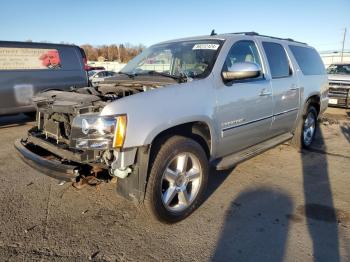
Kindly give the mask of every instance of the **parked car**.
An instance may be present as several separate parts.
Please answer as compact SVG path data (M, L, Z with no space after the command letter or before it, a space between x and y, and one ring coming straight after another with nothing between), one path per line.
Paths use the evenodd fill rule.
M327 108L328 81L324 66L317 51L308 45L288 39L264 36L253 33L233 33L189 38L165 42L151 46L129 62L117 76L108 79L96 88L81 88L73 92L51 91L42 93L35 98L38 110L37 125L29 130L26 137L15 142L16 149L27 163L47 174L62 180L74 181L76 186L97 178L103 173L112 178L118 177L117 192L128 199L143 205L147 214L169 223L181 220L191 214L203 201L208 179L210 165L219 170L227 169L274 146L289 140L297 147L311 147L317 126L317 119ZM166 60L159 71L151 70L147 61L161 60Z
M87 65L87 71L102 70L107 70L102 66L95 66Z
M94 87L98 85L106 79L113 76L117 75L117 73L113 71L101 70L95 70L93 71L89 71L89 78L90 86L92 86Z
M84 51L77 46L70 45L24 42L12 42L0 41L0 115L34 111L35 107L32 101L32 96L44 90L69 90L72 86L77 87L83 87L87 85L87 74L85 70L86 62L86 57Z
M330 65L327 69L328 76L329 80L329 106L339 107L350 108L350 63L335 63Z

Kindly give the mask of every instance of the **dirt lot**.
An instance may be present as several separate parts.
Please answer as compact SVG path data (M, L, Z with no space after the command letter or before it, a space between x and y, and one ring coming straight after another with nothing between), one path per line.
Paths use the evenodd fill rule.
M69 184L60 185L54 180L43 175L23 164L16 155L13 145L14 139L24 134L31 124L25 116L0 117L0 182L0 260L19 261L27 260L80 261L192 261L350 261L350 113L342 109L329 109L312 150L300 153L288 145L282 145L248 161L227 172L211 172L209 190L206 201L195 213L183 222L170 226L156 223L145 218L133 204L117 196L113 184L104 184L98 187L89 187L78 191Z

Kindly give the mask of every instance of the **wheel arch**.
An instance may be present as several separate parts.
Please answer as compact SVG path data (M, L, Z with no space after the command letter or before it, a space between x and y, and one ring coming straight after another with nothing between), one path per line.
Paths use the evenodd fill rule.
M305 103L304 106L303 111L303 115L304 115L308 107L311 105L315 107L317 111L317 115L319 115L320 112L321 102L320 94L312 94L307 98Z
M150 155L152 156L157 149L169 138L174 135L178 135L190 138L194 140L201 145L204 150L206 154L208 159L210 158L212 150L212 139L213 135L208 124L203 121L193 121L176 125L161 131L152 139L151 146L151 150Z

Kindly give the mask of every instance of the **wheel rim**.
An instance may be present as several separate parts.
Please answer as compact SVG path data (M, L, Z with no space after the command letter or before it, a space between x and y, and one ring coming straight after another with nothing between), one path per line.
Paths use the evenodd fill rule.
M177 155L172 159L168 163L163 174L161 182L162 202L165 208L170 211L175 212L180 212L186 209L192 204L196 197L199 191L202 179L202 171L201 166L199 160L195 155L186 152Z
M316 123L314 114L311 112L309 112L304 122L303 136L304 144L306 145L310 145L312 141L315 131Z

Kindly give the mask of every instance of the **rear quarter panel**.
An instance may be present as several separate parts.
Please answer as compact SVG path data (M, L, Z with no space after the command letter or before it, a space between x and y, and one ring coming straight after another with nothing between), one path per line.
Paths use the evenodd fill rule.
M319 116L321 116L323 112L327 109L328 105L328 90L329 86L328 81L328 77L324 69L324 74L318 75L304 75L296 59L288 47L288 52L296 70L296 72L298 79L300 90L300 107L298 116L300 117L302 114L308 99L313 96L317 96L320 97L320 112ZM293 45L305 47L305 46L293 43ZM312 48L311 46L307 48Z

